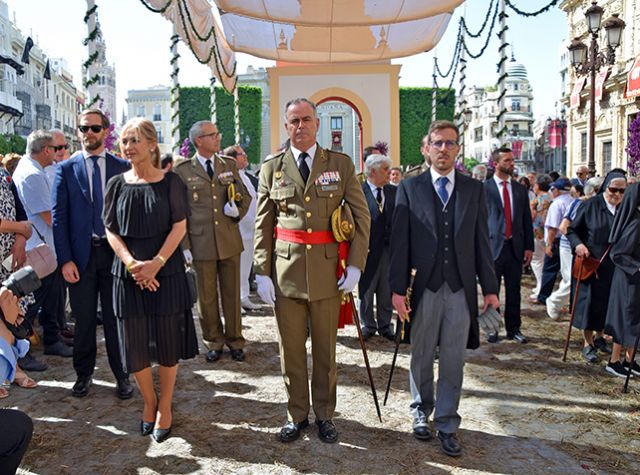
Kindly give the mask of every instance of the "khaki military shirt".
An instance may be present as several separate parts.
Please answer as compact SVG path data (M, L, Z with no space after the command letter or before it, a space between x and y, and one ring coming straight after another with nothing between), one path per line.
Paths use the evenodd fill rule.
M418 165L411 168L404 173L403 178L408 178L421 175L422 174L429 170L429 165L425 162L424 162L420 165Z
M290 149L266 161L261 168L257 207L254 262L256 274L272 276L277 295L313 301L336 296L338 292L336 272L338 261L338 244L334 242L326 244L297 244L274 238L275 226L290 230L304 230L308 232L331 230L331 214L340 204L343 199L350 205L356 228L355 236L351 242L348 264L363 270L367 259L370 222L368 207L361 186L356 178L353 162L347 155L326 150L318 146L308 181L305 185Z
M242 240L239 230L239 221L246 213L250 205L251 197L247 192L239 175L235 161L231 158L215 155L212 158L214 173L213 179L210 179L207 173L195 156L191 158L177 161L173 168L174 172L179 175L187 187L189 203L191 213L187 221L187 232L182 242L183 249L189 249L193 256L194 260L210 260L225 259L241 253L243 249ZM239 211L239 218L233 218L226 216L223 211L224 206L227 202L227 188L232 181L238 193L242 194L242 199L236 203Z

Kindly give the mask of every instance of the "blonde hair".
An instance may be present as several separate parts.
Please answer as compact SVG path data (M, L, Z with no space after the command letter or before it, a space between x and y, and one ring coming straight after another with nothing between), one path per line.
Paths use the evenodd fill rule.
M127 131L132 130L137 137L142 136L151 143L155 144L155 146L151 153L152 164L157 168L161 168L161 155L157 140L157 132L152 122L145 118L138 117L129 120L123 127L120 136L124 136ZM121 148L122 150L122 143Z
M12 175L18 163L21 158L21 155L14 153L7 153L2 159L2 164L10 175Z

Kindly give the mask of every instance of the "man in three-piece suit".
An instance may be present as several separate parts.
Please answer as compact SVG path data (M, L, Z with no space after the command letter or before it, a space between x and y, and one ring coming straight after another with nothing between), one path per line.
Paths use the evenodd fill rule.
M394 333L391 327L392 307L391 302L391 291L389 285L389 248L391 232L391 225L397 188L389 183L391 161L388 157L378 154L372 154L365 160L365 174L367 178L362 187L368 205L371 221L369 239L369 251L365 268L359 282L360 314L363 326L362 333L365 340L377 333L390 340L394 340ZM376 298L377 318L374 318L374 294Z
M234 159L219 156L221 136L216 125L209 121L198 121L190 128L189 137L198 152L191 158L177 161L173 168L174 172L179 175L187 187L191 215L187 218L188 230L181 244L187 262L193 261L197 276L198 310L204 343L207 347L206 361L215 362L222 356L224 344L229 347L232 359L236 361L244 360L244 340L242 332L240 301L240 254L244 250L239 229L239 221L247 212L251 199L244 186ZM224 328L219 310L218 297L218 280L220 286L222 307L224 316ZM233 184L237 195L228 199L228 189Z
M310 408L306 340L311 335L313 368L311 394L319 437L323 442L334 443L338 441L338 432L332 420L336 404L336 344L342 291L351 292L355 287L365 266L370 220L366 202L351 159L346 155L321 148L316 141L319 123L315 104L304 98L291 100L285 107L285 127L292 143L285 151L265 160L260 173L256 227L254 264L259 295L266 303L274 305L279 334L281 366L288 397L288 420L280 431L280 441L290 442L298 438L301 431L309 425L308 416ZM346 272L338 279L336 275L340 250L332 232L331 214L344 200L351 210L355 228L346 262Z
M406 318L411 307L411 342L410 387L412 398L413 433L420 441L432 438L427 418L435 408L434 423L443 452L451 456L460 456L461 448L456 433L460 423L458 409L463 377L465 348L478 348L479 342L476 276L484 294L484 311L490 306L499 308L498 287L494 272L487 225L487 214L482 183L455 171L454 165L459 149L459 133L456 125L448 121L434 121L430 127L425 148L431 162L431 168L423 174L402 181L398 189L392 227L390 279L393 305L402 321ZM433 392L433 366L436 346L439 346L439 375L435 402ZM406 306L405 297L412 267L417 270L410 306Z
M104 191L110 178L127 170L130 163L106 152L104 142L109 132L109 120L100 109L87 109L80 114L78 132L83 152L59 164L53 186L53 229L56 252L63 276L68 285L71 308L76 321L74 339L73 360L78 379L72 389L73 396L82 397L88 395L96 360L96 330L98 297L100 299L104 332L109 364L117 382L117 395L122 399L130 398L134 392L124 371L118 345L117 327L112 305L112 279L111 270L114 254L106 239L102 215Z
M515 166L514 157L510 147L498 148L494 177L484 183L486 206L487 204L489 234L496 275L499 286L503 275L505 283L505 306L504 315L507 338L523 343L528 342L521 332L520 299L520 286L523 266L529 265L533 252L533 229L527 189L512 179ZM488 342L498 342L497 333L489 333Z

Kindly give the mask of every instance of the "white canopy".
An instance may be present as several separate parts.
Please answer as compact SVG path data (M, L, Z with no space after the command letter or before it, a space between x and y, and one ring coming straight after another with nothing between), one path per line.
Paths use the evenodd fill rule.
M453 12L465 0L213 0L218 7L222 26L218 22L207 0L143 0L173 22L181 39L190 46L199 61L210 65L213 73L230 92L235 86L235 52L242 52L264 58L288 62L311 63L359 62L386 60L410 55L430 50L438 43L445 32Z

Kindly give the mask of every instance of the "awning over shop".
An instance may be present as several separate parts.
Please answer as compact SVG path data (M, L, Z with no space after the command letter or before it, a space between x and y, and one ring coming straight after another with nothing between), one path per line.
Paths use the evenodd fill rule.
M221 81L227 90L232 90L235 85L235 52L243 52L267 59L300 63L324 63L377 61L406 56L430 50L439 42L445 32L453 12L464 0L277 0L213 0L219 9L220 25L207 0L142 0L149 8L161 13L176 25L178 34L191 48L199 61L210 66L214 75Z
M0 56L0 64L6 64L15 69L17 74L20 75L24 74L24 67L18 62L14 59L9 56L1 55Z
M627 82L625 94L625 98L632 98L640 96L640 55L634 61L627 75Z

